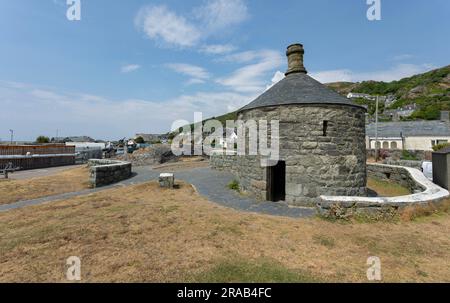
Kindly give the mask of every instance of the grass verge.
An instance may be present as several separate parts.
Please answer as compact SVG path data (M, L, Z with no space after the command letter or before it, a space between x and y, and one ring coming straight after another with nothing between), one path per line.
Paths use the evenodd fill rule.
M77 191L83 190L89 188L89 170L85 167L78 167L80 168L71 169L60 172L53 175L22 180L7 179L0 182L0 204L9 204L24 200L29 200L54 195Z
M390 182L373 178L368 178L367 183L368 188L371 190L375 191L379 196L386 197L390 197L407 195L411 194L408 188L404 187L399 184L394 182Z

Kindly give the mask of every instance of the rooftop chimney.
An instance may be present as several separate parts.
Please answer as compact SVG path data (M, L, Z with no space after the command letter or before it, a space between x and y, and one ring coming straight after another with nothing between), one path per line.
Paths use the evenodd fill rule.
M286 54L288 58L288 69L286 73L285 74L287 77L289 74L298 73L304 73L306 74L307 72L303 64L304 49L302 44L293 44L289 46L288 46Z

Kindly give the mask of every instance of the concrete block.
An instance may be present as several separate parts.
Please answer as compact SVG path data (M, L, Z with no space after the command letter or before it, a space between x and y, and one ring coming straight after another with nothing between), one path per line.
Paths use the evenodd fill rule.
M175 179L173 173L161 173L159 177L159 183L161 187L166 188L174 188Z

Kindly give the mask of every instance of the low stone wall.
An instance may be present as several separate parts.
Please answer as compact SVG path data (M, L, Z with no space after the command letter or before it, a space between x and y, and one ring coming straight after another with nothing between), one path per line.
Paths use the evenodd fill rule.
M114 160L94 159L90 159L88 162L88 166L90 169L90 180L91 186L95 188L119 182L126 179L130 178L132 173L132 164L128 162Z
M417 160L424 161L424 160L428 161L431 160L432 156L432 152L430 151L418 150L407 150L409 154L417 158ZM393 150L389 149L380 149L379 152L381 154L387 154L389 158L393 159L394 160L398 160L402 158L403 149L397 149ZM375 149L367 149L366 151L368 159L370 157L374 158L375 156Z
M399 166L404 166L414 168L420 170L421 170L422 166L422 161L408 160L394 160L390 158L386 158L388 159L383 160L383 164Z
M102 159L103 155L103 151L100 149L92 149L90 150L84 150L76 153L76 157L75 159L77 163L87 163L89 160L94 159Z
M342 217L351 216L355 214L375 215L377 216L396 212L404 207L414 205L427 205L430 203L439 203L444 199L449 197L449 192L433 183L426 178L421 171L414 168L379 164L367 164L368 174L376 178L396 182L410 189L413 194L396 197L362 197L340 196L321 196L321 202L317 204L318 212L322 215L328 217Z
M409 171L405 167L401 166L390 165L374 164L367 164L367 171L369 176L379 180L387 181L391 181L409 189L410 193L418 193L423 192L426 188L421 184L414 179Z

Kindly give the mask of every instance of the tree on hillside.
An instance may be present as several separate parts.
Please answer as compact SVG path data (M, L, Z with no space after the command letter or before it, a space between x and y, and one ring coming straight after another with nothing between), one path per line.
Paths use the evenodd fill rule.
M48 137L44 136L39 136L38 138L37 136L36 143L42 144L51 142L50 141L50 139Z

